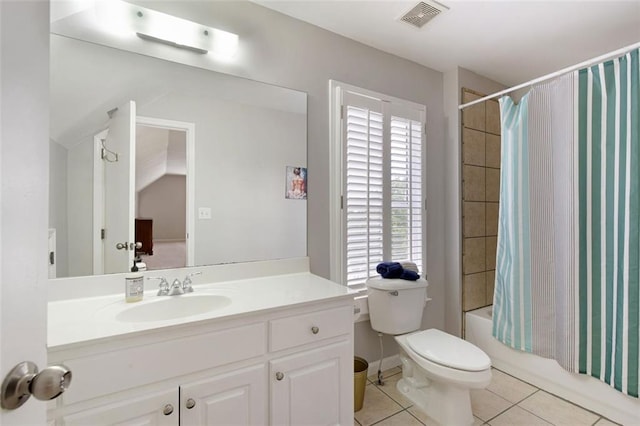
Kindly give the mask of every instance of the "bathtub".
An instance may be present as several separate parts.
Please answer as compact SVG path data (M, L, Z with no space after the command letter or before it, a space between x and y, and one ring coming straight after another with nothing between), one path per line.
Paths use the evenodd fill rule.
M491 333L492 327L492 307L490 306L465 313L465 321L466 339L480 348L490 356L493 366L498 369L555 395L600 414L616 422L626 425L640 425L640 400L623 394L612 388L607 384L589 376L571 373L565 370L555 361L510 348L492 337Z

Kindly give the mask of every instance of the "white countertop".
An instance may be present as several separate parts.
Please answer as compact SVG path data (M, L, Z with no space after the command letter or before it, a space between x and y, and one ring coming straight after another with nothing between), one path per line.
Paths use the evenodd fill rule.
M180 296L157 296L155 287L144 292L144 301L126 304L124 296L124 281L122 284L123 294L81 298L50 302L48 306L48 346L50 350L66 345L119 336L199 321L230 318L261 311L345 297L353 297L355 293L346 287L307 272L248 279L194 285L194 293ZM179 297L192 297L201 294L225 295L231 300L231 304L205 313L168 320L139 322L122 322L115 318L118 313L133 307Z

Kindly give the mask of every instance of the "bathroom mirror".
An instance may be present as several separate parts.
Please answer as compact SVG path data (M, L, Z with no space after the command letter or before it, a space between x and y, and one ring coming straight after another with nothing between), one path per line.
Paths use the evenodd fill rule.
M292 170L298 168L306 175L306 94L301 92L53 34L51 38L50 224L50 277L65 277L127 271L135 254L152 268L208 265L306 256L306 197L289 197Z

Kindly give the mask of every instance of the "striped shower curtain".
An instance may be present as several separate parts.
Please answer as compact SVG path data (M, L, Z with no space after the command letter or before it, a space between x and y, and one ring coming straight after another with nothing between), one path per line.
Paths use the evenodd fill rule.
M640 147L638 49L627 55L562 77L532 89L516 104L508 97L501 98L502 152L501 179L495 291L494 296L493 334L497 339L514 348L557 360L567 370L595 376L628 395L638 397L638 339L640 264Z
M571 267L572 215L572 186L574 114L574 76L570 74L551 82L531 89L516 105L510 97L500 98L502 137L500 196L493 323L493 334L497 339L514 348L557 360L563 367L571 369L574 364L574 347L569 336L574 334L574 300L573 271Z
M578 372L591 375L632 396L638 397L638 392L640 285L640 99L639 51L635 50L620 58L579 71L578 102L578 230L577 234L578 256L578 310L579 318L578 341Z

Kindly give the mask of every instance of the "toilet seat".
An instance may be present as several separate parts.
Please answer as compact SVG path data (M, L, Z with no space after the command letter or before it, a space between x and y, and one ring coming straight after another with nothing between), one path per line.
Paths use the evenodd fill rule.
M474 345L457 337L436 329L430 329L410 334L406 336L406 341L408 345L414 353L429 361L448 368L465 371L473 372L486 370L491 367L491 362L488 356L480 349Z

